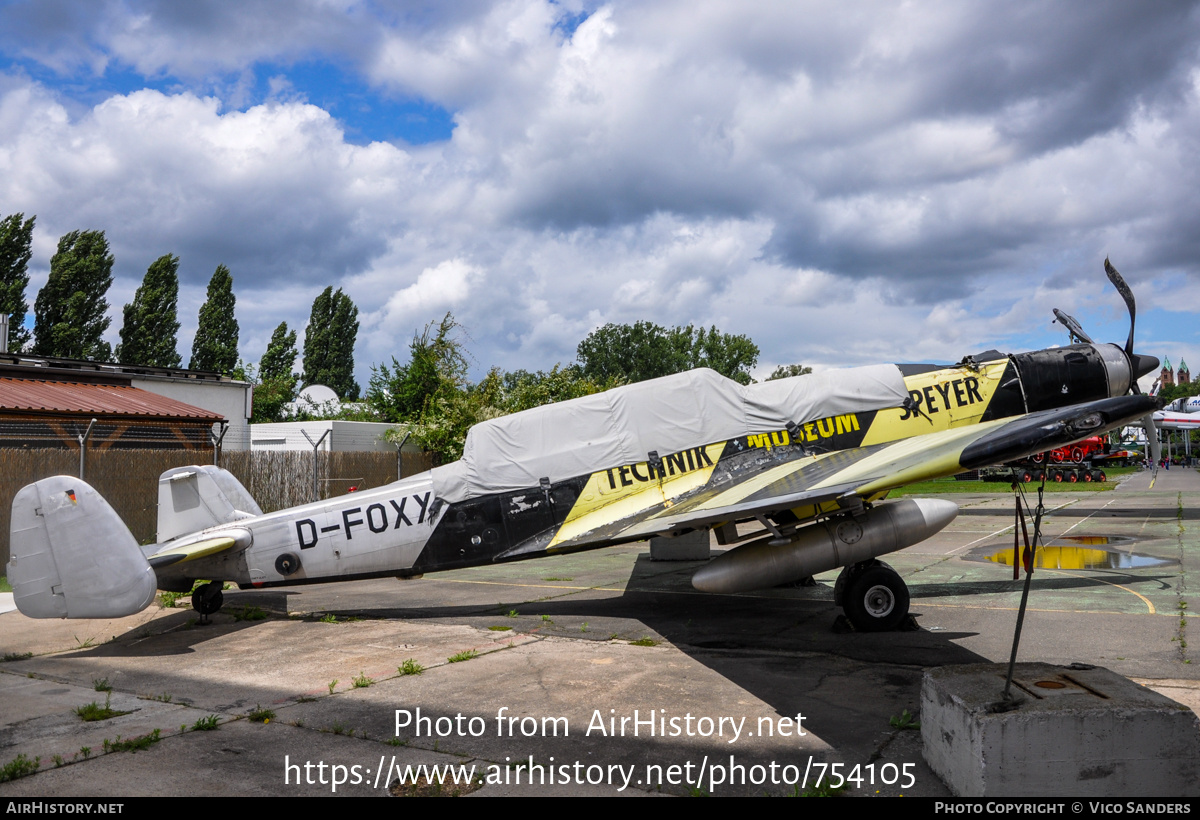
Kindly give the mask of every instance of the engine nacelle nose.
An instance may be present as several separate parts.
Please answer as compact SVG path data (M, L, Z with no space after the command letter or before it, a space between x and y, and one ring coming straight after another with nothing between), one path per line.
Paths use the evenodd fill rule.
M1094 344L1088 343L1016 354L1010 358L1018 370L1028 413L1090 401L1127 395L1135 380L1159 367L1156 357L1135 354L1132 364L1124 349L1114 344Z

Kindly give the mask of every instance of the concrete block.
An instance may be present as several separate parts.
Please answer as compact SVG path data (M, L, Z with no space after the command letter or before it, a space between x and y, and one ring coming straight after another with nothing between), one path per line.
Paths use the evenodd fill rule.
M995 711L1004 686L1006 665L995 664L943 667L925 672L921 700L921 726L924 757L932 769L958 797L1004 796L1052 796L1159 797L1200 795L1200 721L1190 709L1107 669L1079 664L1066 667L1037 663L1017 664L1012 691L1022 702L1012 711Z
M708 560L710 556L710 532L706 529L689 532L675 537L651 537L650 542L650 550L651 560L658 561L701 561Z

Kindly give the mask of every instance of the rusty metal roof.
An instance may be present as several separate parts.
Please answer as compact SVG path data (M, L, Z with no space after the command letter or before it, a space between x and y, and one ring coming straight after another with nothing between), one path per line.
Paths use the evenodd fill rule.
M0 378L0 412L134 417L212 422L225 420L222 415L131 386L66 382L56 382L10 378Z

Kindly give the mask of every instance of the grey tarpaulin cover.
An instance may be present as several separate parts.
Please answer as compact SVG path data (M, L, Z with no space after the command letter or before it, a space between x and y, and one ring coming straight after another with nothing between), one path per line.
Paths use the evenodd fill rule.
M449 503L481 495L536 487L544 476L555 482L621 465L645 461L650 450L664 456L698 446L744 435L784 430L789 420L798 424L849 412L877 410L901 405L908 396L900 371L892 364L830 371L744 386L709 369L697 369L509 415L477 424L468 432L462 460L433 470L434 491Z

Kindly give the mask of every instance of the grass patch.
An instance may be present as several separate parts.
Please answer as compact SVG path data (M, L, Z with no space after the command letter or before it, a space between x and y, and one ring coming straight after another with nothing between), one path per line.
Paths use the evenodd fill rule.
M426 777L421 777L411 783L401 780L393 781L389 787L389 792L395 797L459 797L478 790L483 787L483 777L477 776L475 780L464 784L430 782Z
M92 722L105 720L122 715L128 714L131 712L112 709L110 706L111 692L102 707L95 701L73 709L74 713L86 722Z
M211 731L219 728L219 717L213 713L205 717L197 719L190 729L193 731Z
M518 610L513 609L506 613L506 617L515 618L519 617Z
M919 729L921 725L919 721L916 720L915 716L905 708L900 715L891 717L888 724L893 728L902 730L907 729Z
M7 580L6 576L0 576L0 592L12 592L13 588L12 587Z
M424 671L424 667L413 659L410 658L405 660L397 669L398 673L403 676L412 675L419 675Z
M631 641L629 645L650 647L657 646L659 642L647 636L645 636L637 640Z
M488 627L488 630L493 631L512 631L512 627L506 626L493 625Z
M914 483L892 491L888 496L892 498L913 495L944 494L1011 494L1011 483L1003 481L994 482L984 481L959 481L950 476L930 481ZM1113 490L1117 483L1116 479L1138 472L1138 467L1102 468L1108 477L1106 482L1080 482L1072 484L1065 481L1060 483L1047 480L1045 493L1092 492L1104 492ZM1040 482L1031 482L1023 485L1027 491L1035 492Z
M113 689L112 685L109 682L107 677L103 678L93 679L93 687L95 691L102 692L107 692L111 693Z
M806 797L839 797L842 793L847 788L846 784L834 788L829 785L829 780L825 779L819 785L811 786L803 791L799 791L799 783L794 787L793 796Z
M14 662L28 659L34 657L32 652L19 653L15 652L9 652L0 657L0 662Z
M366 674L360 671L360 675L352 678L352 684L353 688L366 688L372 685L375 681L371 678L365 675Z
M246 718L250 721L265 724L276 717L276 713L272 710L268 708L264 708L259 705L249 713Z
M248 605L230 611L233 617L235 622L248 621L257 621L266 619L268 615L262 608L257 606Z
M124 740L119 736L113 741L104 740L105 751L112 752L127 751L133 753L147 749L159 741L161 732L158 728L148 734Z
M552 576L543 578L544 581L551 582L566 582L573 581L573 577L562 577Z
M18 754L14 759L0 768L0 782L4 782L13 780L33 774L38 770L40 763L40 756L31 760L23 754Z
M470 660L475 658L479 655L474 649L468 649L446 658L449 663L456 663Z

